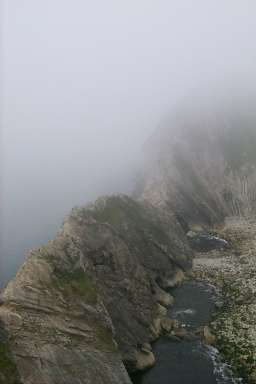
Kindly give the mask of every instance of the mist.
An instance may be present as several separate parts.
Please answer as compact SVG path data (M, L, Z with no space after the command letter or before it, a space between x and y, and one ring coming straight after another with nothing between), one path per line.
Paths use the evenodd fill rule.
M255 84L255 42L252 37L256 34L256 4L251 1L231 1L214 2L209 0L183 1L153 1L147 0L123 2L119 1L65 1L2 0L2 67L3 93L1 145L2 164L1 171L1 258L0 285L5 284L21 264L28 249L39 245L54 237L64 217L73 206L85 204L100 195L120 192L131 193L142 162L144 143L160 123L186 94L192 95L200 88L214 94L219 87L227 92L239 92L240 86Z

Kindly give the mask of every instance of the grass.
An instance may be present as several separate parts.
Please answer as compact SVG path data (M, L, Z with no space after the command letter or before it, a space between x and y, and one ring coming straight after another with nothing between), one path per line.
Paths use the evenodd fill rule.
M97 304L97 293L96 289L91 280L81 268L78 269L70 272L68 271L55 271L56 277L57 277L56 281L56 285L59 289L63 291L70 296L75 295L79 296L85 299L88 304Z
M98 347L101 349L105 349L111 352L116 352L118 349L117 345L114 343L113 338L112 330L98 326L96 330L96 334L98 339Z
M1 329L0 348L0 384L21 384L18 373L17 368L11 356L9 349L8 343L6 339L6 336L2 334L2 330Z

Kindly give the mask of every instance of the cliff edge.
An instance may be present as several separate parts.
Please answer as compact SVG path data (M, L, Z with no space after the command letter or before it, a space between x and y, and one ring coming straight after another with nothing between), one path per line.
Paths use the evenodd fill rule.
M15 279L8 284L1 297L0 318L6 337L5 341L6 349L0 339L0 364L2 368L0 382L5 383L41 384L112 383L131 383L126 368L130 371L146 368L154 364L154 357L149 344L161 334L161 322L166 313L166 308L171 302L171 298L163 289L174 284L183 277L183 271L191 267L191 253L183 230L171 214L157 210L148 204L137 202L125 195L102 198L90 206L74 209L65 220L63 227L55 239L39 249L31 251ZM17 381L13 381L8 372L10 362Z

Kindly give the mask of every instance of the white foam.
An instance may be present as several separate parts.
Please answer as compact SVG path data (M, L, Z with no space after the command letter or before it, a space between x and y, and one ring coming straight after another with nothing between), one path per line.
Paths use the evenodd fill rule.
M178 310L173 313L175 316L180 315L187 315L191 316L195 315L196 311L196 310L189 308L188 309L180 310Z
M211 359L213 363L214 369L214 374L216 378L218 384L229 384L231 383L236 384L240 384L244 381L240 378L235 378L233 374L230 366L226 363L222 361L219 351L215 348L211 346L207 346L207 352Z

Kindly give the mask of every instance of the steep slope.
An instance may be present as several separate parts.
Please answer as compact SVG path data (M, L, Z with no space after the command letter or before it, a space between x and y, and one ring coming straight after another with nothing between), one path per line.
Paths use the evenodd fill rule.
M218 347L239 377L243 377L246 383L256 383L255 358L256 333L255 318L255 242L256 182L256 114L252 99L246 103L243 97L229 105L217 103L213 106L203 102L196 106L192 101L190 107L184 106L164 124L163 128L155 133L147 145L148 161L142 196L147 201L158 207L175 212L176 217L188 235L197 237L196 232L211 230L221 238L227 239L230 246L213 250L203 248L201 243L193 263L196 276L219 287L226 301L218 318L212 324Z
M206 105L202 102L199 106L193 103L190 107L183 106L182 110L173 115L164 125L162 130L157 131L147 143L148 163L146 175L144 180L143 197L156 206L167 207L174 212L184 225L195 223L210 225L223 221L226 216L239 215L250 215L255 213L256 207L256 114L252 106L244 105L244 100L229 107Z
M31 252L15 279L9 283L2 296L0 311L0 317L8 338L8 347L22 384L61 384L84 383L88 384L131 383L122 361L130 371L146 368L154 363L154 357L147 344L159 336L161 329L161 321L166 313L165 307L171 302L170 297L162 289L175 283L182 275L181 271L191 268L191 253L182 229L172 215L157 210L143 203L139 203L126 196L115 196L99 199L95 204L82 208L76 208L65 221L62 229L55 240L45 246ZM9 377L5 384L14 382Z
M166 309L173 299L165 290L183 280L185 271L191 268L193 255L186 234L192 226L209 227L224 222L225 217L249 215L254 215L256 210L256 132L255 127L256 117L251 108L227 110L202 108L193 107L176 114L152 137L147 146L149 157L143 182L136 200L123 195L100 198L92 205L73 209L56 238L45 246L31 252L15 278L4 290L0 303L0 383L43 384L100 384L131 383L127 372L145 369L153 365L155 361L150 345L161 333L165 321Z

